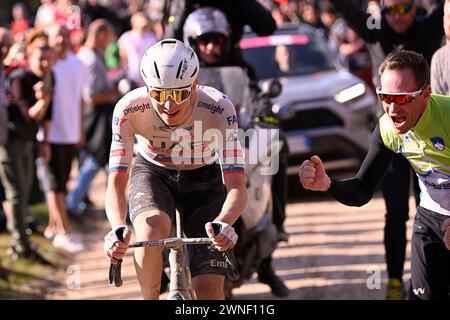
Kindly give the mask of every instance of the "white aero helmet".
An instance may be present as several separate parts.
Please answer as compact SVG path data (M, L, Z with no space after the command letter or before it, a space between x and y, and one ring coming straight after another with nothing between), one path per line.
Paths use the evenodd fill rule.
M197 9L188 15L184 24L183 31L183 41L187 44L193 45L192 40L195 40L198 36L209 33L218 33L223 34L227 39L231 33L231 29L227 19L223 12L216 8L212 7L202 7Z
M187 87L193 84L197 77L199 72L199 61L194 51L187 45L182 42L175 39L165 39L158 42L149 48L144 55L141 62L141 75L148 88L173 89Z

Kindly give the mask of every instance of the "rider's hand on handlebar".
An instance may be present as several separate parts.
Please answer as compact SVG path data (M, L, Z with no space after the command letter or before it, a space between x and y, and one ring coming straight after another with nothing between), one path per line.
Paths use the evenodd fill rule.
M122 259L128 249L128 245L131 237L131 229L127 226L123 225L116 228L112 230L105 236L104 241L105 239L104 248L105 254L108 258L111 264L116 264L118 260Z
M442 225L442 228L441 228L444 233L444 242L447 249L450 250L450 218L447 218Z
M205 223L205 229L208 236L212 241L216 248L220 251L225 251L233 248L237 241L238 237L233 227L223 222L216 221L212 222ZM220 231L216 234L214 230L213 224L220 226Z
M324 169L323 163L319 157L315 155L316 156L311 157L311 160L305 160L301 165L299 169L299 175L300 181L302 185L305 189L316 191L326 191L330 188L331 182L330 178L326 173Z

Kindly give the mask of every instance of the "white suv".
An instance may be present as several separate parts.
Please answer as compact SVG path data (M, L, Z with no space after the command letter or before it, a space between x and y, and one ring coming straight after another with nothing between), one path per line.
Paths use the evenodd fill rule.
M254 69L259 81L276 78L281 82L283 88L281 94L273 100L274 104L272 110L280 121L280 126L286 133L290 150L288 174L296 174L300 163L315 153L322 158L326 169L353 169L358 168L368 149L369 138L374 127L376 116L376 96L364 82L352 74L339 63L337 58L333 57L321 33L312 28L303 26L280 29L271 36L259 37L252 33L246 33L240 44L244 58Z

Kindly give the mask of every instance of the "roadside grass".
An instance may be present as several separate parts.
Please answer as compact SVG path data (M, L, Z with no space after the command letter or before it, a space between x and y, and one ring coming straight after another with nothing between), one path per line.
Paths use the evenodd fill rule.
M11 238L8 232L0 234L0 256L1 266L5 269L8 276L5 278L0 277L0 299L45 299L47 293L51 293L60 285L64 271L70 263L70 258L64 253L54 248L50 240L45 239L42 235L34 234L31 237L31 242L37 245L39 254L41 255L53 265L51 266L44 265L21 258L14 262L7 253ZM40 226L46 225L48 220L48 211L45 203L38 203L30 207L33 217L35 217Z

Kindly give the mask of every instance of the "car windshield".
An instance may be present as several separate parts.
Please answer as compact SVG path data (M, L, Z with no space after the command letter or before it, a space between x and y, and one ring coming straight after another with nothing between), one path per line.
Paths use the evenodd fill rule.
M240 46L243 52L244 59L253 67L259 80L273 78L288 76L297 76L336 69L326 49L326 45L322 42L312 38L306 34L302 34L290 35L284 34L264 37L247 38L241 39Z

